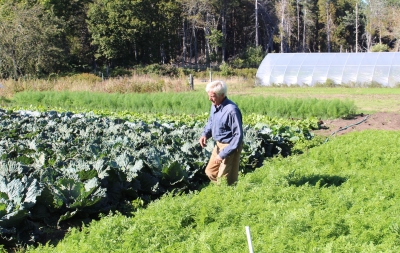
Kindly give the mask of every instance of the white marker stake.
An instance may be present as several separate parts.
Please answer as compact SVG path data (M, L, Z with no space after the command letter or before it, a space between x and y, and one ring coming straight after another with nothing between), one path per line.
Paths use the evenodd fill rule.
M249 226L244 227L246 228L246 233L248 242L249 250L250 253L254 253L251 239L250 230Z

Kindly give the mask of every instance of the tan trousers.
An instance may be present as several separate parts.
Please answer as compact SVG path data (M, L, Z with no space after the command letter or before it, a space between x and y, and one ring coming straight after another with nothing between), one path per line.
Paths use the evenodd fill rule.
M214 148L207 166L205 170L206 175L208 176L211 181L215 183L219 182L222 177L226 177L227 183L228 185L232 185L238 180L238 176L240 159L240 155L243 147L243 143L231 154L227 157L219 164L214 162L215 158L225 147L230 144L225 144L217 142Z

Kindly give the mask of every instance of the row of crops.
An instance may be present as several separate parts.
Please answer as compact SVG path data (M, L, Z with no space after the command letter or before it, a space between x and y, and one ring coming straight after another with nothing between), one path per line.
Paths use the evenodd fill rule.
M161 120L145 120L137 115L118 117L99 116L93 113L80 113L49 111L23 110L0 110L0 234L3 240L21 243L33 242L41 236L34 225L39 223L45 226L57 227L61 222L78 217L91 217L114 210L120 210L123 203L139 200L147 203L168 192L181 193L198 190L209 182L203 171L214 145L211 140L203 150L197 142L205 122L204 114L199 121L194 117L182 117L187 120L169 118ZM242 172L246 173L260 167L266 158L278 155L286 156L292 154L294 145L312 139L311 129L318 126L317 120L307 120L292 122L253 115L244 118L244 146L240 167Z

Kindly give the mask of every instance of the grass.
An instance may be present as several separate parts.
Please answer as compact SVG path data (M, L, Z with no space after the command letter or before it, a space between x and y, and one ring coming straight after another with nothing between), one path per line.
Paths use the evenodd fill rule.
M349 100L353 101L357 109L358 113L372 113L384 111L387 112L400 112L400 88L350 88L336 87L332 88L326 87L271 87L257 87L248 94L250 95L259 94L261 93L279 97L292 98L308 98Z
M209 185L200 192L179 196L166 196L148 206L133 213L133 217L126 217L119 214L111 214L80 229L74 229L55 248L49 245L28 250L26 252L233 252L248 252L245 230L246 225L250 227L254 252L400 252L400 232L398 214L400 210L399 181L400 177L396 170L400 157L397 147L400 143L399 132L365 131L350 134L336 138L302 155L284 159L278 158L267 161L264 166L253 173L241 176L237 185L233 187Z
M53 91L57 92L66 91L91 92L108 94L115 93L125 94L134 93L161 93L165 92L174 93L189 92L198 94L203 97L205 94L204 88L209 80L209 76L194 79L194 90L190 90L188 77L177 78L163 77L157 77L146 75L134 75L130 77L122 77L103 80L97 76L89 74L82 74L63 78L44 80L22 80L17 82L12 80L0 80L3 88L0 88L0 102L2 106L7 105L7 100L11 99L17 94L24 91ZM353 102L356 108L356 113L363 113L367 114L381 111L392 112L400 112L400 88L360 87L328 87L324 86L314 87L254 87L254 78L213 76L213 80L222 79L228 84L228 96L257 97L267 97L271 96L279 98L294 99L315 99L322 100L326 99L333 100L349 100Z

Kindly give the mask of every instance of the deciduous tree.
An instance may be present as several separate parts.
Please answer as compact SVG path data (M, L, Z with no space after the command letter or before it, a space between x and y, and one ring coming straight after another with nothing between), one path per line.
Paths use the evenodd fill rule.
M58 35L60 34L62 28L62 24L59 19L54 16L52 12L44 10L42 6L36 5L5 3L0 6L0 69L2 77L10 77L17 79L28 75L39 76L53 72L56 72L63 63L63 56L62 51L59 47Z

